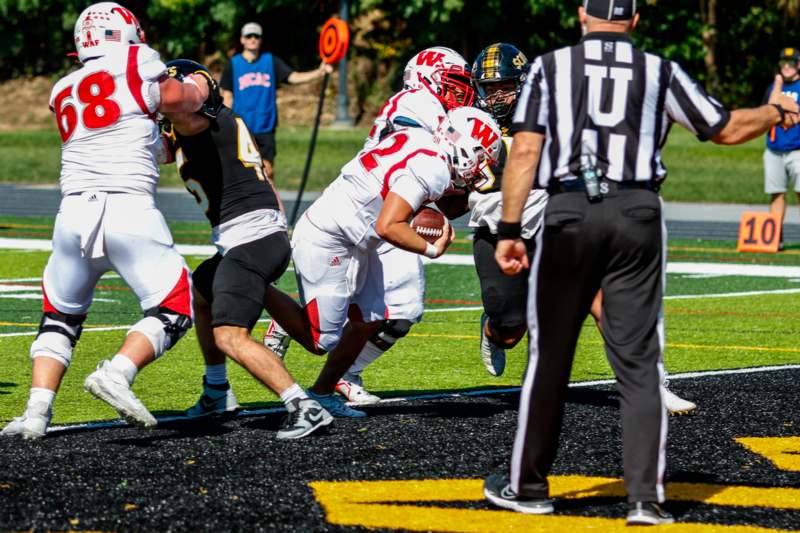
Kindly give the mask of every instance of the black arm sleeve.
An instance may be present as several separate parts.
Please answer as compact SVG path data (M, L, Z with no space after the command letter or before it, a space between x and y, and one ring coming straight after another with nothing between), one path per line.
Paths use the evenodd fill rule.
M233 91L233 85L232 64L229 62L224 68L220 82L220 88L229 91Z
M285 63L282 59L278 57L273 55L273 63L275 75L278 83L286 83L289 76L295 71Z

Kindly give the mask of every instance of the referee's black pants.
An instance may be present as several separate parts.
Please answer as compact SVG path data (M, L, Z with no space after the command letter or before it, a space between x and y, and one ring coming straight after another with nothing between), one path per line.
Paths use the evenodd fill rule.
M565 398L577 340L596 293L603 288L602 327L607 356L616 376L622 415L624 479L629 501L663 501L667 415L659 392L663 368L661 357L663 340L662 302L665 249L660 199L656 193L641 189L627 189L609 193L601 203L589 203L584 191L558 193L549 198L531 270L528 312L529 336L529 361L522 389L518 426L511 462L511 487L523 497L548 498L547 476L555 459L562 422ZM586 418L584 427L573 427L573 431L591 431L594 421Z

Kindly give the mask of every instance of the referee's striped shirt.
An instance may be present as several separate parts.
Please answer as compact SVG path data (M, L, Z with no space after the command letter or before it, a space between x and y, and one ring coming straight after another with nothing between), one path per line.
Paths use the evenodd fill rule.
M582 164L590 162L600 168L610 180L662 181L666 176L666 168L661 159L661 151L672 123L677 122L705 141L722 131L731 115L676 63L636 49L627 34L597 32L586 35L578 45L557 50L536 58L532 64L513 118L513 132L526 131L547 134L540 160L537 187L547 187L550 179L570 180L578 177Z

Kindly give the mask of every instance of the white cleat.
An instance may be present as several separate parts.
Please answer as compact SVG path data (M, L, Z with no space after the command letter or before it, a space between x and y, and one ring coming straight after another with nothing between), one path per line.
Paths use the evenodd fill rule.
M487 314L483 313L481 317L480 328L480 348L481 358L488 373L494 376L501 376L504 371L506 363L506 354L505 350L493 344L485 334L485 325L489 319Z
M26 440L35 440L44 437L52 415L51 411L44 402L39 402L28 406L22 416L12 419L4 429L0 432L0 436L5 437L20 437Z
M287 332L273 319L265 333L263 339L264 346L274 352L279 358L284 359L291 343L291 338Z
M378 404L381 400L381 398L368 392L361 384L355 381L351 381L344 379L338 381L336 387L336 391L348 400L347 401L360 406Z
M130 424L146 428L151 428L157 426L157 421L142 403L133 393L125 377L110 367L110 361L105 360L98 365L97 370L88 376L84 382L84 389L97 398L103 400L114 408L122 418Z
M660 386L662 399L669 414L672 415L680 415L689 413L697 409L697 405L690 401L683 399L672 392L668 388L668 382L666 382Z

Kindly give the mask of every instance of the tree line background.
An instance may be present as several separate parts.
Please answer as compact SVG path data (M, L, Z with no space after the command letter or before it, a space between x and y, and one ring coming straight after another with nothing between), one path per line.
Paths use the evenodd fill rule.
M502 40L516 45L532 59L536 55L576 41L580 36L576 13L579 0L350 0L351 50L349 56L350 94L355 115L371 114L399 84L403 65L413 53L430 45L446 45L460 51L470 62L485 45ZM758 2L743 0L640 0L641 23L633 38L640 48L678 61L726 105L751 105L759 101L776 70L779 50L785 46L800 46L799 0L765 0ZM120 2L136 14L146 31L148 42L166 58L187 57L204 62L218 73L232 54L239 50L239 30L244 21L259 21L265 29L264 46L300 70L318 65L317 41L320 24L339 10L339 0L131 0ZM77 15L90 3L86 0L0 0L0 81L29 76L59 76L75 66L66 54L73 51L73 27Z

